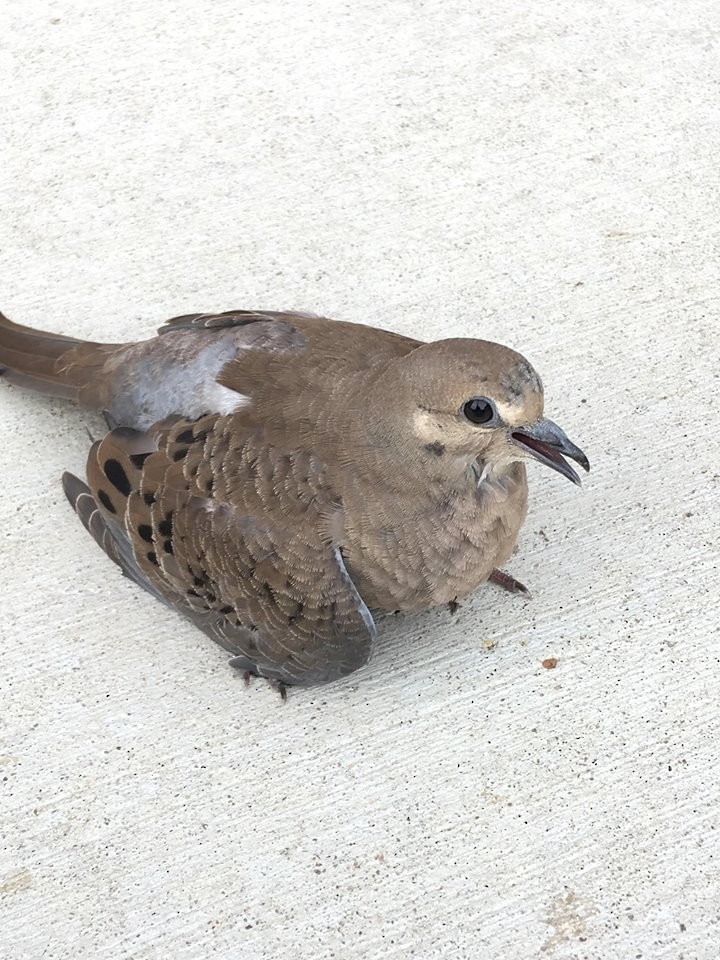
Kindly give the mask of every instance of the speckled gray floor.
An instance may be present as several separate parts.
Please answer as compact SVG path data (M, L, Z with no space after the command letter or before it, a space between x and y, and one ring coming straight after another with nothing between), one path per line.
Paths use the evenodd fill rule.
M532 471L532 510L511 570L534 590L530 603L484 587L458 612L389 619L375 661L347 683L292 695L284 707L262 683L246 691L219 649L121 578L88 538L61 497L61 470L82 470L93 417L0 384L1 766L0 954L10 960L216 958L571 960L717 960L719 939L718 820L720 794L718 296L720 101L717 88L720 18L715 2L556 0L545 2L228 2L6 0L0 13L0 307L18 321L110 341L143 337L169 316L198 309L300 307L424 336L479 335L524 351L544 375L548 410L589 453L594 469L582 492L539 467Z

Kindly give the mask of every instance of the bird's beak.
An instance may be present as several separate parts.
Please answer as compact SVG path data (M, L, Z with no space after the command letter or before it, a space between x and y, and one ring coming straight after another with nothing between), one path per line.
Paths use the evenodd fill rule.
M510 434L511 440L531 454L535 459L557 471L577 485L581 483L578 473L565 461L562 455L570 458L580 465L587 473L590 468L589 461L581 449L571 442L562 429L550 419L540 418L534 425L520 429L513 429Z

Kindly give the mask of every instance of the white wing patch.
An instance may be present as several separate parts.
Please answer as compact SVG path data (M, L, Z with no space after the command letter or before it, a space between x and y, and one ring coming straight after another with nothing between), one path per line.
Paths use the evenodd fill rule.
M232 414L241 408L250 405L251 398L216 382L206 387L204 394L205 401L204 405L208 412L218 413L222 415ZM189 414L190 417L202 414Z
M172 414L194 419L206 413L229 414L251 402L249 397L219 384L217 378L226 364L248 346L233 329L211 336L207 332L183 331L183 335L158 337L155 341L130 345L114 359L118 372L115 400L109 412L116 422L143 430Z

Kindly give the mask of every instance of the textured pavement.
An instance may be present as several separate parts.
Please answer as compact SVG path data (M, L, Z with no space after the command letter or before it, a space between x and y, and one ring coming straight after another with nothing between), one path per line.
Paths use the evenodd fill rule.
M173 314L238 307L302 308L424 337L475 336L501 341L523 352L544 376L547 410L587 452L594 468L581 491L539 466L531 468L531 513L509 570L533 590L531 602L483 586L453 618L444 610L385 620L373 663L344 683L291 694L285 706L262 682L245 689L220 649L121 577L77 523L58 486L63 469L82 472L94 416L0 384L0 956L5 960L280 960L372 960L413 957L422 960L716 960L720 952L720 696L718 259L720 183L720 13L715 2L552 0L545 2L228 2L6 0L0 12L0 307L16 321L106 341L142 338Z

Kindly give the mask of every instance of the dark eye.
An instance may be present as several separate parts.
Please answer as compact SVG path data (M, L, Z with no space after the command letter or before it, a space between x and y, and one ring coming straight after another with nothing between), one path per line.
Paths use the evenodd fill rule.
M474 424L486 424L494 418L495 414L495 408L491 401L482 397L476 397L466 402L462 408L462 412L467 419Z

